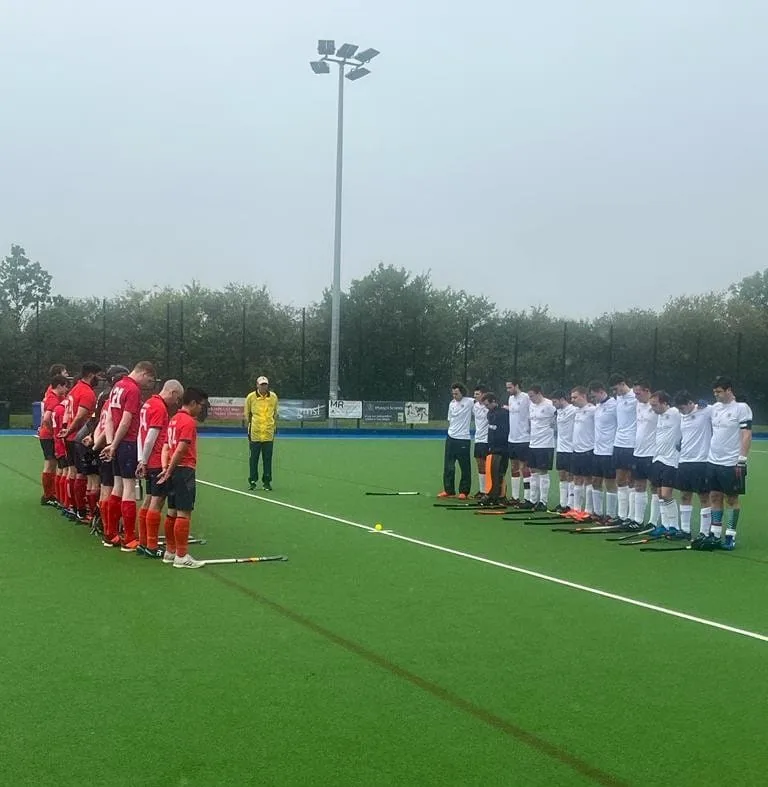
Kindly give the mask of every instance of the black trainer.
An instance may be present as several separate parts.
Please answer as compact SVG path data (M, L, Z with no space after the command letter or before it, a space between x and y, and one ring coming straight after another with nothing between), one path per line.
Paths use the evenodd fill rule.
M272 491L272 487L270 482L265 482L263 483L263 487L264 491Z

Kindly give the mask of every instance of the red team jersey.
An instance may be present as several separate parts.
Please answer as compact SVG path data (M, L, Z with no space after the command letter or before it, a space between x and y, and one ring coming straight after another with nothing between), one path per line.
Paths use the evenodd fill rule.
M144 404L141 409L139 421L139 441L142 447L145 443L151 428L158 428L159 432L147 463L147 468L151 470L162 468L162 447L166 443L169 418L168 410L162 398L154 393Z
M189 444L188 451L179 463L178 467L186 467L194 469L196 465L196 451L197 431L195 419L185 411L181 410L169 421L167 442L170 452L169 461L181 441Z
M60 403L61 399L49 386L44 394L42 406L42 417L44 418L46 412L53 412L54 408ZM51 428L46 426L41 422L38 432L39 439L52 439L54 436L54 432Z
M64 425L65 405L63 399L54 406L52 413L52 428L54 443L54 456L56 459L63 458L66 454L66 447L64 439L58 437L58 433L62 429Z
M71 425L77 415L80 408L83 407L88 411L88 417L92 416L95 410L96 404L96 395L92 386L80 380L78 380L63 401L65 410L63 422L65 426ZM76 433L72 433L66 438L68 443L76 440Z
M127 376L116 382L111 391L109 402L109 409L114 431L116 432L124 412L129 412L132 416L130 424L122 440L126 442L136 442L139 430L139 418L141 407L141 392L137 383L131 377Z

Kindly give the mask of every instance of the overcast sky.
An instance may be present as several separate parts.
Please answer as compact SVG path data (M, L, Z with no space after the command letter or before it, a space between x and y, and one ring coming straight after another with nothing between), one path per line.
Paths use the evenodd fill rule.
M380 262L431 273L435 284L487 295L505 309L548 303L556 314L579 316L636 306L661 306L668 296L717 289L768 264L768 4L765 0L552 0L540 3L516 0L299 0L265 4L250 0L0 0L0 253L19 242L53 274L57 292L108 295L129 282L142 286L181 284L195 278L213 287L231 281L266 284L278 300L303 306L319 298L332 273L336 100L334 76L315 76L308 65L320 36L380 49L369 77L346 85L345 201L342 281L345 286Z

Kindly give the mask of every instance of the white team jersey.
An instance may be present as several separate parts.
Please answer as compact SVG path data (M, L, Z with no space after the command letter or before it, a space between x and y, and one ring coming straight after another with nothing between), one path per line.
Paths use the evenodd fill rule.
M612 456L617 427L617 405L615 399L609 397L595 406L594 426L595 436L594 451L595 455L604 456Z
M448 429L448 436L456 439L465 440L470 440L470 425L473 409L475 402L473 398L465 397L458 401L452 399L449 406L448 413L449 428Z
M655 441L656 445L653 460L674 468L678 467L680 454L681 430L681 413L674 407L669 407L665 412L658 416L657 420Z
M576 411L574 421L572 443L574 453L582 453L594 450L595 434L595 407L591 402L582 407L573 407Z
M521 392L515 396L510 395L508 400L509 422L510 428L509 433L508 442L513 443L528 443L530 440L530 420L529 416L530 400L528 394L524 392Z
M615 447L626 448L634 448L636 440L637 418L637 402L635 393L631 389L625 395L618 395L616 400L617 406L616 410L617 426L614 443Z
M556 411L551 401L545 398L538 405L531 402L529 407L530 419L530 448L554 448L555 444L555 428Z
M488 409L482 404L476 401L473 406L473 414L475 422L475 443L483 444L488 442Z
M753 416L750 407L744 402L733 401L727 404L717 402L709 408L712 412L711 417L713 431L707 461L716 465L735 467L741 454L741 429L750 428Z
M635 457L653 457L655 453L656 439L655 435L658 417L653 411L650 403L644 404L637 401L637 414L636 418L637 422L636 439L634 454Z
M573 450L574 421L577 409L573 404L569 404L565 407L557 410L557 443L556 450L560 453L571 453Z
M712 432L712 423L711 419L712 411L711 407L697 408L687 414L681 414L681 421L682 443L680 455L680 463L701 462L706 462L708 457Z

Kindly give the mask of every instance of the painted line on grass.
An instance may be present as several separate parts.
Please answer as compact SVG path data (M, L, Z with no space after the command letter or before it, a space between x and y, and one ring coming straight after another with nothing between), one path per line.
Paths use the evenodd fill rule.
M380 535L495 567L615 601L723 631L768 643L768 635L732 626L665 607L538 572L418 539L393 532L381 531ZM375 531L373 527L339 517L281 501L224 486L219 484L198 479L198 483L221 490L327 520L350 526L367 531Z

